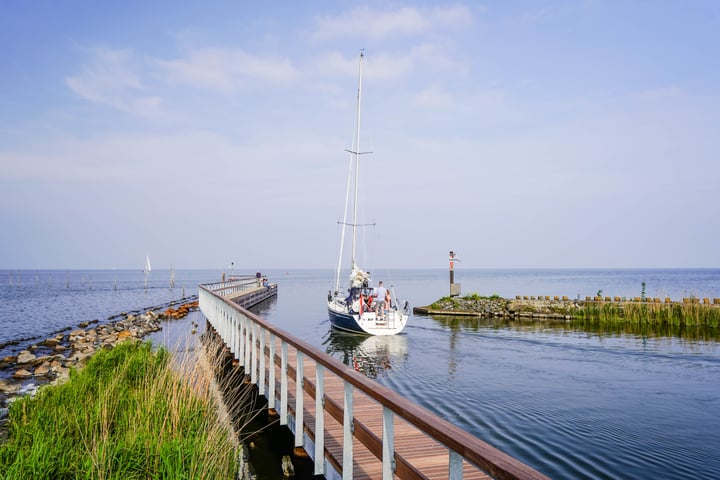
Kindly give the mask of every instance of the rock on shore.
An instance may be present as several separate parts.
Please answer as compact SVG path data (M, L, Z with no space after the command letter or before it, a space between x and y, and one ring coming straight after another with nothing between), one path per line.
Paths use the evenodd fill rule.
M519 299L511 300L496 296L486 297L445 297L430 305L423 307L417 307L413 309L414 313L425 314L492 317L519 317L568 319L572 317L572 313L580 307L582 302L571 300L551 300L547 299L529 300Z
M101 349L111 349L120 341L138 341L148 334L161 329L161 320L181 318L198 307L198 301L184 303L176 309L169 308L161 313L150 310L140 315L126 314L119 319L103 325L94 325L97 321L81 322L78 328L66 333L60 333L35 344L13 356L8 356L0 359L0 369L13 371L10 379L0 379L0 399L21 391L23 381L34 380L41 383L65 381L68 377L71 368L81 368L90 356Z

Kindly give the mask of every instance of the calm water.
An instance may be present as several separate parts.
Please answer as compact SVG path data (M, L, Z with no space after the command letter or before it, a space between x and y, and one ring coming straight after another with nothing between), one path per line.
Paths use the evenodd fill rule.
M97 319L100 323L107 322L108 318L122 312L128 312L179 300L186 296L196 295L198 283L221 280L221 271L175 271L175 288L170 289L171 271L153 271L148 276L146 290L144 274L140 271L100 271L0 270L0 358L14 353L63 329L76 327L80 322ZM17 345L10 344L19 341Z
M341 359L402 394L553 478L720 478L720 346L713 340L688 340L680 337L580 332L568 328L413 316L403 334L392 338L347 336L331 332L324 303L331 282L332 271L267 271L280 284L278 297L256 308L264 318ZM169 273L153 274L152 288L145 294L140 272L93 272L93 291L79 283L80 272L69 272L79 279L69 293L64 283L67 272L21 272L21 285L9 281L9 272L0 272L0 343L74 325L78 322L165 302L181 293L167 289ZM684 296L720 297L720 270L625 270L621 271L579 270L464 270L455 273L465 293L516 295L596 295L639 296L644 281L648 296L680 298ZM446 270L405 270L375 273L375 279L396 285L398 295L415 306L428 304L448 292ZM177 272L176 285L218 280L220 272ZM114 289L115 277L122 277L126 289Z

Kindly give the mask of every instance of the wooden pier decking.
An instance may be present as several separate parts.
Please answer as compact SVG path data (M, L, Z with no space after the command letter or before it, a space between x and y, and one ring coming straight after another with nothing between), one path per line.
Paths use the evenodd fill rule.
M309 344L273 326L240 306L244 291L248 298L256 292L255 288L235 287L226 283L200 286L200 307L206 318L246 376L270 402L280 416L280 423L289 427L295 434L295 451L305 451L315 461L315 473L330 479L482 479L491 478L514 479L547 479L542 474L408 400Z
M396 473L393 478L438 479L448 479L449 453L447 448L401 418L396 417L394 428L395 455ZM354 390L353 395L354 433L353 446L353 479L382 479L382 447L383 411L382 406L360 391ZM326 457L337 472L342 472L343 448L343 404L344 388L342 380L335 376L328 376L324 381L324 441ZM304 431L314 443L316 434L314 430L315 420L315 383L309 379L315 378L317 363L306 358L303 363L304 385L303 417L305 421ZM290 413L294 415L296 384L296 369L288 366L288 400ZM464 460L462 479L487 479L491 477ZM288 365L296 365L296 355L289 353ZM276 357L276 378L279 378L281 361ZM280 392L280 382L276 386L276 392Z

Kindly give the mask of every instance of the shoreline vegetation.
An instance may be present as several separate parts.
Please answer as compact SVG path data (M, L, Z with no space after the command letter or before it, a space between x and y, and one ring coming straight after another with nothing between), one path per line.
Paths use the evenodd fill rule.
M90 358L82 369L71 369L68 381L40 388L36 395L15 398L9 409L8 438L0 444L0 469L6 479L34 478L39 479L66 478L109 479L142 478L233 478L238 473L240 445L217 391L212 367L194 357L186 357L180 365L164 347L154 351L151 342L124 340L108 350L102 349Z
M481 296L475 293L459 297L444 297L427 306L414 308L414 313L432 315L463 316L498 318L567 321L581 321L620 325L626 324L667 325L690 327L709 327L716 328L720 326L720 299L685 298L680 302L675 302L668 298L664 299L640 297L631 299L615 297L586 297L585 300L546 296L530 297L503 298L497 295Z
M110 317L108 323L99 324L98 320L80 322L75 329L69 327L54 333L48 338L32 344L15 354L6 356L0 359L0 401L22 392L25 385L30 384L43 385L49 383L58 383L67 380L71 368L82 368L83 364L98 351L102 349L111 349L117 343L127 338L140 339L153 332L160 330L162 321L181 319L199 307L195 296L149 308L142 311L124 312ZM21 345L21 339L0 345L0 347Z

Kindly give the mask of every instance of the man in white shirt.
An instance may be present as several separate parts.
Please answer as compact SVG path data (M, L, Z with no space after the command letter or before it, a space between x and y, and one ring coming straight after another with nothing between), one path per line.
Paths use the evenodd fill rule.
M384 301L387 289L383 286L383 282L379 281L377 286L374 290L373 294L376 308L381 308Z

